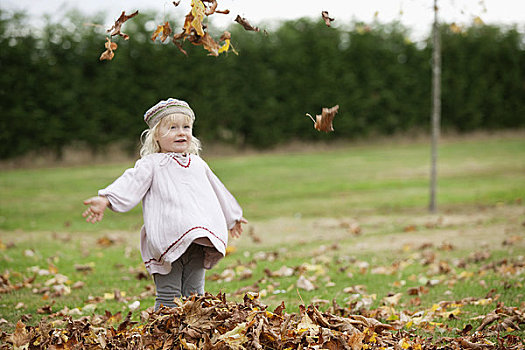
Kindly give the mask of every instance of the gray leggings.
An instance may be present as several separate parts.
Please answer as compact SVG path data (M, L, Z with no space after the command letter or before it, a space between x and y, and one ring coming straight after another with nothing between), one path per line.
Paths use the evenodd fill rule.
M172 269L167 275L153 274L156 287L156 291L155 312L159 309L161 305L169 307L175 307L174 298L179 298L183 296L187 297L193 294L203 295L205 282L204 255L204 247L197 244L191 244L181 257L172 263Z

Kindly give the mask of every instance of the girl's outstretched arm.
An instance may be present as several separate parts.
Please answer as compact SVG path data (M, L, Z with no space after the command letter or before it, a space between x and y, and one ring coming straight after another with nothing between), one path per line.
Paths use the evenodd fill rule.
M109 201L106 197L102 196L96 196L88 199L84 201L84 204L90 206L83 212L82 216L85 217L87 222L95 223L101 221L103 217L105 209L110 205Z
M239 238L241 235L243 231L242 224L247 224L248 222L243 216L241 219L237 220L234 226L229 230L230 234L233 238Z

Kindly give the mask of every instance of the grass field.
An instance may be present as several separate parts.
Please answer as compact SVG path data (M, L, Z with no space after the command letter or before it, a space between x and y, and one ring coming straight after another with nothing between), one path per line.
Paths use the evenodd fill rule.
M446 331L471 323L475 325L498 304L524 308L525 230L525 138L519 134L447 140L440 146L438 204L440 213L433 215L427 213L428 200L429 146L420 142L386 142L343 146L317 151L241 155L224 158L208 158L207 162L240 202L250 223L243 238L231 242L231 253L207 274L206 289L213 293L225 291L230 299L241 299L244 291L259 291L263 302L273 308L284 301L289 311L296 311L300 302L316 302L325 309L333 301L356 312L366 309L384 319L399 320L401 314L414 320L418 312L423 312L436 324L444 324ZM136 301L140 301L139 311L152 306L154 297L153 284L142 266L138 245L138 232L142 223L140 207L126 214L108 213L102 222L96 225L86 224L80 215L83 209L82 200L108 184L132 164L113 164L92 166L2 171L0 175L0 272L2 276L0 288L0 328L10 332L19 318L34 325L42 318L61 311L79 317L83 314L126 311Z

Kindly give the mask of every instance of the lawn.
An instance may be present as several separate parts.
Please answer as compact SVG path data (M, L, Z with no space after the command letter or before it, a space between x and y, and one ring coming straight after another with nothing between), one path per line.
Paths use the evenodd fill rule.
M287 312L298 312L300 303L314 303L322 310L334 310L334 304L343 307L347 312L366 315L424 334L443 334L453 336L470 324L476 329L488 313L503 305L524 312L525 254L525 212L522 201L525 195L525 138L519 134L447 139L440 145L438 204L440 213L432 215L427 212L428 201L429 145L420 141L352 144L314 151L260 153L206 159L212 168L240 202L250 223L241 239L230 242L230 254L207 274L206 290L213 294L224 292L229 299L240 302L247 291L258 292L260 300L272 310L284 301ZM60 319L64 314L77 318L87 315L134 311L133 319L153 304L154 296L153 284L143 268L138 247L138 232L142 223L140 207L126 214L109 213L100 224L87 224L80 215L83 209L82 200L93 195L129 167L130 163L78 167L10 170L0 173L0 328L10 333L18 319L35 326L40 319ZM507 335L523 336L524 324L518 329L504 328Z

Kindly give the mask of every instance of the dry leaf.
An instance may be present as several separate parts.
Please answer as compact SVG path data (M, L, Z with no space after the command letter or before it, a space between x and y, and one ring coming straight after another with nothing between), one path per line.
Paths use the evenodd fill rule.
M116 21L114 25L109 29L106 31L108 32L112 31L111 36L119 35L125 39L126 40L130 39L128 35L121 32L121 28L124 23L131 18L136 16L138 14L138 10L130 15L126 15L124 10Z
M171 36L172 30L167 20L163 25L158 25L151 38L152 41L155 41L160 34L160 41L163 42L167 39L170 34Z
M307 291L311 291L317 289L317 287L309 280L304 276L302 274L297 281L297 286L298 288L303 289Z
M322 11L322 17L325 22L325 24L329 27L331 26L331 22L335 20L334 18L329 17L329 15L327 11Z
M227 52L231 47L232 52L234 52L237 56L238 54L231 43L231 33L227 31L226 30L220 38L220 41L224 41L225 43L219 48L218 52L219 54L225 52Z
M461 26L457 25L454 21L454 23L452 23L449 27L451 31L457 34L461 33L462 31L462 30Z
M310 117L314 123L314 128L317 130L327 132L334 131L332 122L339 109L339 104L331 108L322 108L322 115L316 115L315 121L309 113L305 114Z
M516 308L501 306L491 313L500 315L502 322L491 326L487 322L487 333L479 331L467 335L472 328L465 328L460 337L434 337L420 336L420 330L434 332L439 324L432 321L431 316L442 317L455 311L446 311L448 307L472 302L471 298L452 302L441 302L423 313L419 312L411 315L405 312L396 312L391 306L367 311L362 302L358 309L361 314L349 314L353 309L340 307L334 300L328 311L322 312L313 305L300 305L298 314L286 314L283 301L272 313L259 299L259 293L247 293L240 303L227 301L224 294L213 295L207 294L175 300L177 306L173 308L163 307L155 313L152 308L140 312L141 325L131 321L131 311L123 321L120 311L113 316L108 310L104 315L93 315L74 320L69 316L86 314L87 306L70 310L66 307L50 317L65 317L64 321L42 321L36 326L27 326L20 320L13 334L0 333L0 344L7 344L5 348L24 349L38 347L53 349L60 348L126 349L133 345L140 348L159 349L303 349L311 348L330 349L398 348L403 349L493 349L496 345L489 339L495 335L494 330L498 327L516 328L525 321L524 313ZM520 336L510 335L498 337L498 349L522 349ZM395 315L402 329L377 321ZM140 304L136 302L129 305L130 310ZM48 306L41 310L47 314ZM95 312L93 306L88 313Z
M484 25L484 21L481 19L482 18L478 16L474 18L473 23L476 25L481 26L479 25Z
M18 321L16 325L16 327L15 331L8 339L13 345L15 349L23 349L28 347L29 343L32 338L33 334L32 333L34 332L28 332L25 325L22 321Z
M216 0L192 0L191 7L191 11L186 15L183 27L183 31L173 36L173 42L179 49L183 53L187 56L187 52L182 48L182 42L186 40L190 41L193 45L202 45L213 56L217 56L221 53L227 51L231 48L236 53L230 42L231 38L231 34L225 31L219 40L225 42L222 46L217 43L206 30L206 25L202 23L205 16L208 16L214 13L229 13L229 11L216 11L217 4ZM205 3L211 3L208 9L204 3Z
M235 21L243 26L245 30L258 32L261 30L257 27L254 27L244 18L239 15L236 16Z

